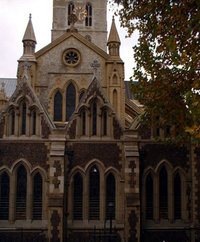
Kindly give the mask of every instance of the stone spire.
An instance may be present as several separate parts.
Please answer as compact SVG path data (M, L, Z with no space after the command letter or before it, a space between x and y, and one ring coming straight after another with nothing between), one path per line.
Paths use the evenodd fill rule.
M34 53L35 55L35 52L36 40L32 23L31 19L31 15L30 13L29 20L23 39L22 42L23 42L24 50L23 57L22 55L21 60L23 59L31 61L31 60L35 60Z
M109 54L112 56L119 56L119 48L121 43L120 40L117 29L116 28L114 16L113 16L111 28L107 44L109 49Z

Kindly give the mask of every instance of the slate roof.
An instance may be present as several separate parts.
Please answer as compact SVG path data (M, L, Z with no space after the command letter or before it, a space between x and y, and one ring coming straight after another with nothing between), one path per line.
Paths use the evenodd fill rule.
M0 78L0 90L3 82L4 84L5 82L5 92L8 98L10 98L14 92L16 88L17 84L17 79L15 78Z

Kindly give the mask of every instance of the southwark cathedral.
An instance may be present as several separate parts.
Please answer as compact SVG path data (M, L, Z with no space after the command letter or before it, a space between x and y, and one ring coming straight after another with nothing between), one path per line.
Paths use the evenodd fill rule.
M181 147L159 143L155 137L164 137L170 134L170 129L148 128L141 123L143 108L130 91L130 83L124 80L124 64L120 56L120 40L114 18L107 34L107 0L53 0L53 18L51 43L35 53L36 37L30 16L22 41L22 54L18 60L17 79L0 78L0 242L22 242L43 241L60 242L64 241L77 242L109 241L134 242L196 242L200 241L200 151L189 144Z

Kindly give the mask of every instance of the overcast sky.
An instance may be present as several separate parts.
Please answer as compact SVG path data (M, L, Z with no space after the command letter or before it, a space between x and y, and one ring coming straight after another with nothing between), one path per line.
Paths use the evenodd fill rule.
M29 18L29 14L32 13L32 21L37 42L36 52L45 46L50 43L51 39L52 17L52 11L53 0L0 0L0 68L0 78L15 78L17 71L17 60L22 56L23 52L23 45L22 40ZM121 46L120 50L122 59L125 63L125 78L127 81L132 74L133 60L133 54L132 47L136 42L136 37L129 38L125 38L126 34L126 31L120 27L118 20L116 18L116 23L119 34L121 41ZM113 14L111 10L108 9L108 34L109 32Z

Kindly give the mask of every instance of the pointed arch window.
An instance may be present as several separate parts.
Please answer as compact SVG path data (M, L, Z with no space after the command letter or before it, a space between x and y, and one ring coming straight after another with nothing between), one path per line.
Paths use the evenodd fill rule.
M33 183L34 181L33 196L33 219L36 220L41 220L42 218L42 189L43 191L42 186L43 184L41 175L38 172L34 177Z
M11 135L14 135L15 129L15 112L13 109L11 112Z
M66 121L68 121L73 113L75 109L76 101L76 90L73 84L71 82L70 85L68 85L66 92Z
M73 13L74 7L74 5L71 1L68 6L68 17ZM68 19L68 25L72 24L71 23Z
M100 206L100 176L98 168L95 166L94 166L90 169L89 184L89 219L92 220L99 220Z
M85 135L86 133L86 113L84 109L82 112L82 135Z
M106 182L106 219L110 219L112 216L112 219L115 219L115 215L116 199L116 187L115 178L111 172L107 177Z
M181 219L181 179L179 173L177 173L174 178L174 219Z
M89 3L87 3L86 6L87 16L85 20L85 25L88 26L92 26L92 5Z
M23 102L22 107L22 123L21 130L21 134L24 135L26 134L26 104L27 103Z
M73 193L74 197L73 210L73 214L74 220L82 220L83 208L83 180L81 175L79 174L81 173L77 173L74 177L74 188Z
M149 173L146 179L146 219L153 219L153 210L154 212L153 205L153 193L154 195L153 188L153 181L151 173L150 175Z
M159 200L160 216L161 219L168 219L168 177L167 172L164 166L163 166L160 171L159 180Z
M63 103L62 97L62 93L61 95L60 91L57 91L54 97L54 121L62 121L62 101Z
M95 101L93 104L92 122L92 133L93 135L97 135L97 105Z
M32 115L32 135L36 135L36 116L37 118L36 112L37 111L33 110Z
M26 219L26 203L27 185L27 173L25 168L23 167L25 166L21 166L18 168L17 175L17 184L16 201L16 218L17 220L21 220Z
M103 115L103 135L107 135L107 112L108 111L104 110Z
M0 212L0 220L8 220L9 218L9 199L10 189L9 184L10 182L8 174L5 172L1 175L0 180Z

